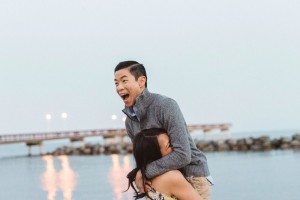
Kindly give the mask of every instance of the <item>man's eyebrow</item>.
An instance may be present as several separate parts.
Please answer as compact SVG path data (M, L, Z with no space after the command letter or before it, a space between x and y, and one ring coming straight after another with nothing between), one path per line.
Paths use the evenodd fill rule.
M122 75L124 76L120 77L120 79L127 78L127 75ZM117 79L114 79L114 81L117 81Z

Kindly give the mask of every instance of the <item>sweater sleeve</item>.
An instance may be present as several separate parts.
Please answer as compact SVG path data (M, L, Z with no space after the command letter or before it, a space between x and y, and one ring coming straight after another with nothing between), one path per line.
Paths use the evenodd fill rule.
M184 119L183 115L178 105L175 100L169 98L164 100L162 104L160 105L156 115L159 119L164 128L170 136L170 141L173 147L173 151L168 155L161 158L147 165L146 172L146 176L150 179L162 174L168 171L178 169L183 167L187 165L191 162L191 151L189 141L189 134L186 123Z

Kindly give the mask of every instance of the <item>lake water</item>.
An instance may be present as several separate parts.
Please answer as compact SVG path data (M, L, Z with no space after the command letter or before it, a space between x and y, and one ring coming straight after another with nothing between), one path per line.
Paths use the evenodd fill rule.
M45 199L52 200L68 200L72 199L81 200L91 199L120 200L132 199L132 191L124 193L122 191L126 189L127 185L126 175L134 166L132 155L110 155L88 156L62 156L56 157L48 156L40 157L38 156L26 157L27 151L25 144L14 144L10 145L0 145L0 200L29 200L36 199L41 200ZM257 152L214 152L206 153L208 160L210 170L215 182L212 195L213 200L293 200L300 200L300 151L290 150L279 151ZM43 147L43 151L50 151L59 146L65 145L67 141L51 141L45 143ZM33 152L38 152L37 148L33 148Z

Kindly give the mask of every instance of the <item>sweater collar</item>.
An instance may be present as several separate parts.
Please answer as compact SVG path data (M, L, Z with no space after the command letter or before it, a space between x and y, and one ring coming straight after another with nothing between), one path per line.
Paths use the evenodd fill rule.
M147 88L145 88L141 95L136 98L136 103L135 101L134 107L138 108L137 109L137 113L139 116L143 115L145 110L151 103L153 98L151 94ZM125 106L125 109L124 107L123 112L127 113L128 116L129 112L128 114L129 107Z

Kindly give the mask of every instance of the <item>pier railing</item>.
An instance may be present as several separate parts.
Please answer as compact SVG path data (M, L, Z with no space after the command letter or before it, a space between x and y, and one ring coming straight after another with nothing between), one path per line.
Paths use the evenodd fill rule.
M0 135L0 144L25 143L28 148L28 155L31 155L31 146L38 146L40 155L42 152L42 145L43 141L52 140L65 139L69 139L71 143L71 146L73 146L73 142L77 141L81 142L81 146L83 147L85 146L84 142L84 138L87 137L101 136L104 140L109 139L111 144L115 143L115 138L119 137L120 138L119 142L121 145L124 144L124 138L127 136L126 129L96 129L92 130L71 131L53 132L38 133L18 134L12 134ZM227 124L222 124L188 125L188 128L191 134L192 133L197 130L203 131L204 134L211 134L214 130L219 129L220 133L227 132L230 136L230 130L231 124L225 123Z
M122 135L125 135L126 133L125 129L109 129L105 130L92 130L72 131L56 132L40 133L18 134L12 134L0 135L0 144L21 143L25 142L25 143L29 142L38 141L52 140L61 139L69 139L73 140L80 139L86 137L101 136L105 138L106 137L110 137Z
M126 129L96 129L92 130L71 131L53 132L38 133L18 134L12 134L0 135L0 144L23 143L32 144L41 142L47 140L65 139L69 139L72 141L79 141L86 137L101 136L105 139L108 138L118 137L122 137L126 136ZM217 129L221 131L229 131L232 125L228 123L222 124L208 124L188 125L189 132L192 132L198 130L205 132L213 131Z

